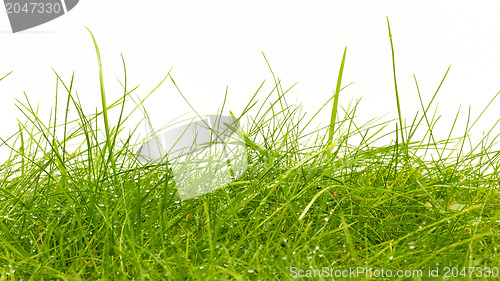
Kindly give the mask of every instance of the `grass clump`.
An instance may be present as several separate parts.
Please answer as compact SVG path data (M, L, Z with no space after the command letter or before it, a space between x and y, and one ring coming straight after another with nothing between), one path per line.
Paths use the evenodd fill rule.
M429 268L443 267L474 268L498 267L500 230L499 185L499 153L486 138L468 152L464 148L474 123L457 136L435 142L433 132L437 117L427 115L432 102L422 107L423 115L416 114L411 126L404 125L399 106L399 123L391 130L392 120L378 123L357 124L355 118L357 104L344 108L337 105L346 51L343 57L334 99L334 105L330 125L313 130L308 129L316 115L306 120L300 107L289 105L280 81L276 79L271 91L258 101L264 82L238 117L248 124L244 129L244 137L248 150L248 168L244 175L230 184L198 198L180 202L168 162L144 164L137 161L133 129L125 139L119 137L130 114L124 114L124 107L134 89L128 89L125 70L123 97L109 105L106 101L100 57L96 43L103 110L90 114L84 111L73 88L73 78L66 82L56 73L58 84L66 97L63 117L57 115L59 92L56 96L55 110L49 121L44 123L28 100L17 103L27 120L19 125L19 132L3 140L3 146L11 150L11 155L0 167L0 280L289 280L300 270L347 270L358 267L376 270L423 270L423 276L414 279L427 280ZM393 134L397 141L380 146L374 143ZM464 279L490 280L483 271L482 277L459 276ZM69 110L77 111L78 118L69 121ZM111 111L119 112L116 123L108 116ZM425 137L414 140L418 129ZM142 106L142 100L135 104L133 112ZM427 159L431 152L439 158ZM169 72L162 83L168 78L175 83Z

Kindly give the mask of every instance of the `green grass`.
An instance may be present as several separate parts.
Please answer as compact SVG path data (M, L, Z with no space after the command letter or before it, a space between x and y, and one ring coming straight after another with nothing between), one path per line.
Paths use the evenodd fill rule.
M290 105L286 98L288 91L274 75L274 87L267 93L261 94L264 84L260 85L244 110L236 116L246 123L244 139L248 148L248 170L236 181L204 196L180 202L168 163L142 164L135 157L139 142L134 140L137 127L131 127L127 134L125 125L132 113L143 107L144 99L136 102L132 110L125 114L125 104L132 102L135 89L128 89L125 64L122 97L110 104L106 101L99 51L96 43L102 110L91 113L82 107L73 85L74 77L65 82L57 73L55 108L48 121L43 121L28 99L16 104L27 119L19 124L19 132L2 140L2 149L11 149L10 157L0 167L0 280L289 280L294 269L339 270L360 267L389 270L422 270L426 281L429 268L440 268L440 280L446 267L499 267L500 200L498 168L500 152L493 147L497 136L490 136L491 131L477 144L471 143L470 132L474 124L469 113L464 131L457 131L455 120L446 139L436 141L433 132L439 116L428 113L434 98L426 104L419 93L422 111L414 116L410 125L403 119L396 86L399 122L374 120L365 124L358 124L355 118L357 103L344 108L338 104L343 68L346 58L344 53L335 93L320 110L334 101L330 124L311 130L319 111L307 120L299 106ZM483 271L483 278L461 277L457 280L494 280ZM169 70L162 83L168 79L175 84ZM395 141L379 145L392 135ZM79 117L72 119L70 112L76 112ZM395 61L393 56L395 85Z

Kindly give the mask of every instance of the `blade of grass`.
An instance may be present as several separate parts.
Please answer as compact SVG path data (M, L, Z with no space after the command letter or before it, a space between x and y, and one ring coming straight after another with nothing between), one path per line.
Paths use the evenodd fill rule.
M346 55L347 47L345 47L341 63L339 72L335 91L334 96L334 101L331 116L329 128L329 135L327 145L331 145L333 141L333 137L335 129L336 118L337 114L338 103L341 85L342 78L344 69L345 59Z
M401 140L401 144L404 145L405 143L404 135L403 130L404 125L402 119L400 103L400 101L397 84L396 74L395 57L393 44L392 35L391 31L388 17L386 16L388 28L389 36L391 47L392 57L393 73L395 90L398 113L398 114L400 126ZM407 157L407 151L405 148L406 154Z

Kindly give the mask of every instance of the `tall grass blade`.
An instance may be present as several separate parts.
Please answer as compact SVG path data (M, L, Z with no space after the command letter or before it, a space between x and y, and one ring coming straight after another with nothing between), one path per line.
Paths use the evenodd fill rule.
M401 109L400 105L400 101L397 84L396 73L395 57L393 44L392 35L391 31L388 17L386 17L387 21L389 36L391 46L392 58L393 71L393 75L395 90L397 105L399 119L400 127L401 138L401 142L404 146L405 142L404 134L403 130L404 126L402 119ZM407 154L407 150L405 150L406 152Z
M345 47L343 55L339 72L335 91L334 96L334 101L331 116L329 128L329 134L328 141L327 145L331 145L333 141L333 137L334 135L338 104L339 94L341 90L341 85L342 77L344 69L345 59L346 55L347 47Z

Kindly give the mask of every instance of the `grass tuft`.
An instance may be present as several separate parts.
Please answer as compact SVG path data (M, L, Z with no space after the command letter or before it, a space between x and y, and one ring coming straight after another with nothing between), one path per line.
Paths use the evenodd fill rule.
M142 163L136 160L137 147L151 136L139 138L137 131L138 125L125 122L168 77L182 95L170 72L144 99L134 100L130 95L138 88L128 89L124 56L123 96L110 104L106 100L99 49L92 35L98 61L102 106L101 110L83 109L73 86L74 76L67 82L54 71L56 78L55 109L46 122L27 98L15 104L27 119L19 124L19 132L1 140L1 147L10 151L10 156L0 166L0 280L287 280L328 267L329 273L356 268L391 271L411 270L415 280L429 280L428 269L451 267L468 268L462 280L491 280L499 266L500 212L499 172L500 152L493 147L497 138L490 129L479 143L472 143L470 132L483 112L472 122L469 109L465 130L455 134L459 111L446 139L437 141L433 132L440 115L428 111L440 86L429 103L425 105L415 80L423 112L416 114L409 127L403 119L394 75L399 120L381 121L377 118L360 125L355 118L358 102L344 107L338 103L346 52L345 48L334 95L309 118L300 106L290 105L285 98L293 86L286 89L272 71L273 83L260 85L242 112L229 114L246 124L241 135L247 146L248 170L237 180L208 194L180 202L169 162ZM330 124L315 129L308 127L330 100L334 99ZM125 115L125 103L135 102L133 109ZM395 134L396 142L376 144ZM57 118L57 111L62 107L65 118ZM112 111L119 111L117 121L110 117Z

